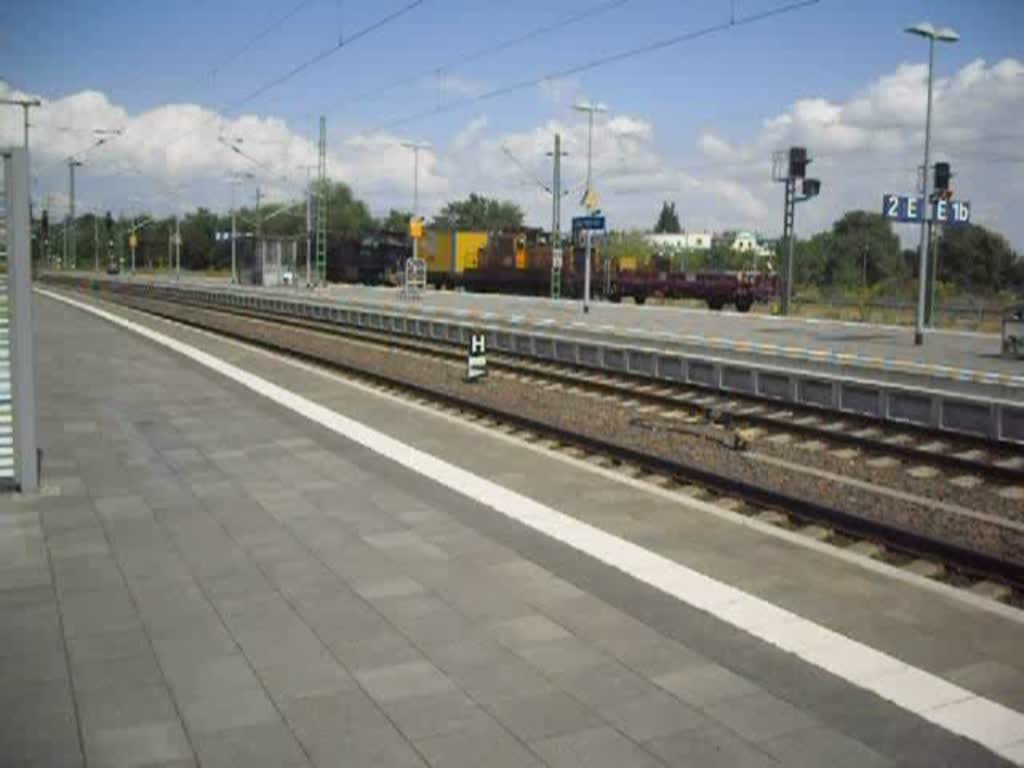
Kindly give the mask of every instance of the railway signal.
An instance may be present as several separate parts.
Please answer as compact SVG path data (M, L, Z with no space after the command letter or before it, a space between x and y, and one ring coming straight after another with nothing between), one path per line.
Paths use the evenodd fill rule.
M934 186L936 193L940 193L944 194L950 191L950 183L952 176L950 165L948 162L937 162L934 166Z
M777 152L773 157L773 180L785 183L784 220L783 236L786 250L783 256L783 281L781 301L781 314L789 315L792 293L793 271L795 205L820 195L821 185L820 179L806 178L807 167L812 161L805 147L792 147L786 152ZM797 180L801 180L801 194L797 195L796 184Z

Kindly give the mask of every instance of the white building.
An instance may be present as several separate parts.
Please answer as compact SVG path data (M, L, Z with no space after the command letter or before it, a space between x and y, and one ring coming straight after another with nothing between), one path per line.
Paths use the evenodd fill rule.
M691 232L674 234L662 233L645 235L645 239L656 247L675 250L709 250L711 246L712 234L705 232Z
M731 250L744 253L751 253L758 257L768 257L774 254L773 250L758 243L756 236L752 233L744 231L740 231L736 235L731 245Z

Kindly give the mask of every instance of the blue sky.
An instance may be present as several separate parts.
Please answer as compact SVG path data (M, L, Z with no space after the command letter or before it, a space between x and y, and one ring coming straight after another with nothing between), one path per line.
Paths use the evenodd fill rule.
M926 18L955 26L964 42L942 48L937 71L948 72L979 56L992 60L1023 53L1024 4L1016 0L902 0L823 0L818 6L580 75L582 90L619 109L672 125L671 133L688 136L712 121L723 134L742 139L751 123L810 92L839 98L901 62L921 60L925 46L899 32L904 25ZM17 87L54 97L84 89L98 89L133 112L166 103L231 104L291 66L404 4L400 1L312 0L249 51L232 58L242 45L299 3L262 0L223 0L219 2L67 2L8 0L0 16L6 39L0 51L0 75ZM338 52L300 76L246 105L246 111L273 112L303 131L323 111L339 126L365 129L390 118L428 109L437 99L431 78L355 104L345 100L410 74L430 73L435 67L573 13L602 5L599 0L548 1L427 0L401 19ZM443 74L495 87L598 55L701 27L729 17L729 0L635 0L482 60L445 70ZM491 108L512 128L545 116L554 107L523 93L497 99ZM408 130L442 142L472 109L410 123ZM739 17L780 5L779 0L734 0ZM216 79L210 73L230 58Z
M548 0L425 0L398 20L336 52L291 80L232 111L229 106L290 68L406 4L408 0L318 0L190 2L67 2L8 0L0 10L0 77L13 87L51 100L94 89L131 115L171 104L198 104L223 113L281 117L296 134L311 136L320 113L328 116L332 143L437 105L439 68L441 104L447 106L466 95L555 71L606 54L723 22L733 9L738 19L786 4L786 0ZM571 100L582 96L600 99L615 112L654 126L651 146L665 162L685 163L703 159L695 145L705 131L737 145L755 140L765 120L782 113L799 99L848 100L902 64L923 62L927 51L923 42L900 31L908 24L925 19L956 27L963 42L940 49L936 73L948 77L979 58L991 64L1008 57L1023 58L1024 3L1017 0L900 0L823 0L814 6L576 75L555 95L533 88L402 124L390 132L431 141L442 153L474 118L485 118L491 135L525 133L548 121L572 121ZM463 57L590 8L592 17L464 64ZM297 7L292 16L246 50L240 50L271 23ZM415 82L391 90L383 87L412 74L423 76Z

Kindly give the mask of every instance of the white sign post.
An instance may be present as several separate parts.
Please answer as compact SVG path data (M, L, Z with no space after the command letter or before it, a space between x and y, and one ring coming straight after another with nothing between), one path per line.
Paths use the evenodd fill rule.
M466 382L473 382L485 376L486 374L486 338L484 333L473 333L471 337L470 349L467 358L467 367Z

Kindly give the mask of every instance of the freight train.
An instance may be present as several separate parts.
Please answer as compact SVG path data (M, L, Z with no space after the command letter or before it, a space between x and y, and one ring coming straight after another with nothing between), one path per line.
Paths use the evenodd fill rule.
M417 249L428 267L428 283L436 288L463 289L470 291L530 295L550 295L552 248L543 230L526 229L514 232L451 231L429 230ZM700 299L716 310L732 304L739 312L747 312L755 302L772 301L779 293L779 278L774 272L715 271L682 272L672 270L668 259L655 256L646 267L629 260L606 259L599 248L591 253L591 295L614 301L630 298L641 305L650 297ZM412 255L411 243L403 233L389 232L335 244L328 252L327 273L328 281L398 285L405 259ZM567 244L563 249L561 296L581 297L583 290L586 254L584 248Z

